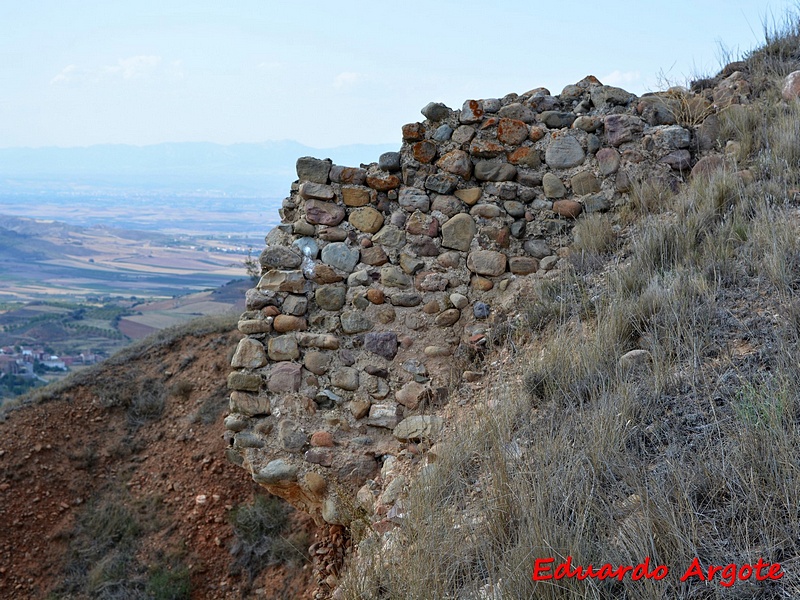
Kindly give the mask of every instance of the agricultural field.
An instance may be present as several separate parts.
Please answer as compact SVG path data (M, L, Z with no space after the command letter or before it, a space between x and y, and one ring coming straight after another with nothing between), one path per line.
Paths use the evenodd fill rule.
M185 322L197 317L223 314L244 310L244 293L251 283L242 279L232 281L218 289L191 294L166 300L145 301L138 299L108 297L81 302L73 302L40 300L31 302L8 302L0 304L0 347L41 345L53 354L77 354L89 352L107 355L126 345L133 339L138 339L158 330Z
M68 301L85 301L93 297L165 299L216 288L232 280L247 276L243 264L250 249L259 244L258 240L245 238L175 235L105 227L79 227L48 220L11 217L0 215L0 302Z
M112 227L100 224L88 226L69 224L46 218L0 215L0 397L12 397L105 359L136 340L198 317L223 315L244 310L244 293L251 284L245 264L252 256L252 247L261 243L244 235L192 235L185 230L189 222L168 218L174 214L168 211L161 215L162 232ZM70 210L57 213L66 219ZM99 213L108 216L109 209Z

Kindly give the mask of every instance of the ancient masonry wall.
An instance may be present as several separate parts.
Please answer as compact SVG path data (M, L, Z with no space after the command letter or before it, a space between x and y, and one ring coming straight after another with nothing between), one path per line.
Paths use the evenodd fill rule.
M350 168L307 156L297 161L297 179L281 209L282 223L268 234L260 260L263 276L250 292L238 327L246 336L234 351L229 378L230 414L226 419L229 459L247 469L255 481L322 521L347 525L358 487L376 474L387 455L396 455L409 440L434 440L443 424L437 413L460 378L479 376L468 369L470 352L481 344L497 314L514 306L523 281L558 268L567 253L575 220L628 203L631 186L646 177L678 183L693 169L720 158L697 160L718 145L717 107L745 99L747 83L734 71L713 89L697 95L681 89L639 97L589 77L555 95L542 88L497 99L469 100L457 111L435 102L423 107L424 121L403 126L401 151L382 154L377 163Z

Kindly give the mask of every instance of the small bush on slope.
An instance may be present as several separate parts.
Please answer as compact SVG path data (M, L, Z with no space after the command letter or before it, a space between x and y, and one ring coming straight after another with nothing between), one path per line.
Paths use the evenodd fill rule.
M289 533L289 512L288 505L277 497L257 495L251 503L236 506L230 513L230 518L235 537L230 553L236 557L235 568L245 572L250 582L267 566L306 560L306 551L310 542L304 532Z
M153 507L143 503L136 507L125 491L112 490L107 494L89 504L80 514L70 541L70 548L62 582L48 597L53 599L62 598L137 599L184 600L190 597L189 571L181 562L179 557L171 557L149 570L141 563L138 554L140 547L140 539L146 532L147 527L157 526L153 519Z

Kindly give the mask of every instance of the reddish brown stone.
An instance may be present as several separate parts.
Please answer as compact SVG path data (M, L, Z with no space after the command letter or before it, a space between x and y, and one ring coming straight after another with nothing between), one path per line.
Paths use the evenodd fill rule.
M577 218L582 213L582 206L578 201L564 199L555 201L553 204L552 210L557 214L563 217L573 219Z
M379 246L373 246L368 248L363 248L361 251L361 262L371 266L380 266L385 264L388 262L388 258L383 249Z
M366 182L369 187L378 191L388 191L399 187L401 182L397 176L388 174L388 173L379 172L368 176Z
M354 207L358 207L366 205L370 203L370 190L362 187L343 187L341 190L343 202L345 206Z
M349 409L353 415L355 419L360 419L368 415L371 404L366 400L355 400L349 403Z
M325 227L320 229L317 235L321 240L332 242L338 242L346 240L348 238L348 234L346 230L340 227Z
M377 305L385 303L385 297L384 292L379 289L375 288L370 288L366 294L367 299L372 303Z
M504 152L503 146L490 140L480 139L475 139L470 146L470 154L480 158L492 158Z
M422 163L429 163L436 157L436 146L432 143L428 141L420 141L412 145L412 152L415 159Z
M280 314L279 309L275 306L267 306L260 311L266 317L274 317Z
M442 312L437 316L435 320L435 324L440 327L449 327L455 324L459 320L461 315L461 311L455 308L451 308L446 310Z
M407 233L414 235L423 235L429 237L436 237L438 233L439 225L438 221L435 218L420 211L417 211L407 220L405 228Z
M544 137L546 131L544 128L536 127L531 127L529 138L534 142L538 141Z
M461 176L466 179L470 177L472 169L472 164L467 153L462 150L455 149L442 156L437 163L438 167L450 173Z
M274 318L273 325L273 329L277 332L284 333L284 332L305 330L307 327L306 320L303 318L287 315L279 315Z
M499 123L500 119L497 117L491 117L484 120L484 122L480 125L479 129L484 130L495 126Z
M419 141L424 139L425 129L423 124L418 122L404 125L402 128L402 134L403 140L410 142Z
M480 276L473 276L470 282L471 287L477 290L482 291L488 291L492 289L494 285L490 279Z
M423 311L427 314L437 314L441 311L441 307L438 302L439 301L433 300L428 301L423 307Z
M311 280L318 284L326 284L338 282L344 280L343 276L336 272L331 266L321 263L316 263L313 268L313 273L311 277Z
M317 351L310 350L305 352L304 359L304 365L307 370L316 375L323 375L328 371L330 360L329 354Z
M514 145L518 145L528 138L529 133L527 125L522 121L512 119L502 118L499 123L497 132L497 136L500 141L506 144Z
M505 248L509 247L510 237L510 232L509 228L505 226L501 227L489 226L481 228L481 233L485 235L490 240L500 247Z
M334 447L334 439L331 433L327 431L321 430L313 433L310 441L311 445L315 447Z
M411 410L416 409L421 401L426 390L423 385L413 381L405 384L395 393L395 397L396 401Z

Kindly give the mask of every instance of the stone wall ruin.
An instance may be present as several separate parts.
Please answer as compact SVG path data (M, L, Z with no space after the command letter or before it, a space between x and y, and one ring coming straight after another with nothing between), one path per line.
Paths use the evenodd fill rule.
M307 156L297 161L297 178L281 210L282 223L266 236L266 247L260 256L262 274L238 326L245 335L234 352L229 378L230 414L226 419L229 459L246 468L259 484L326 523L347 525L358 487L377 474L386 456L397 455L409 440L434 440L444 423L437 411L450 400L448 393L462 376L477 377L469 368L469 354L486 339L494 315L514 305L523 281L557 269L568 253L573 225L585 215L612 210L629 202L632 186L644 178L659 178L677 186L694 170L709 168L699 158L718 149L718 108L747 101L747 83L738 70L719 76L716 87L695 93L680 89L638 97L619 88L603 85L591 75L554 96L543 87L497 99L467 100L459 111L434 102L421 109L425 120L403 126L401 150L381 155L376 163L349 168Z

